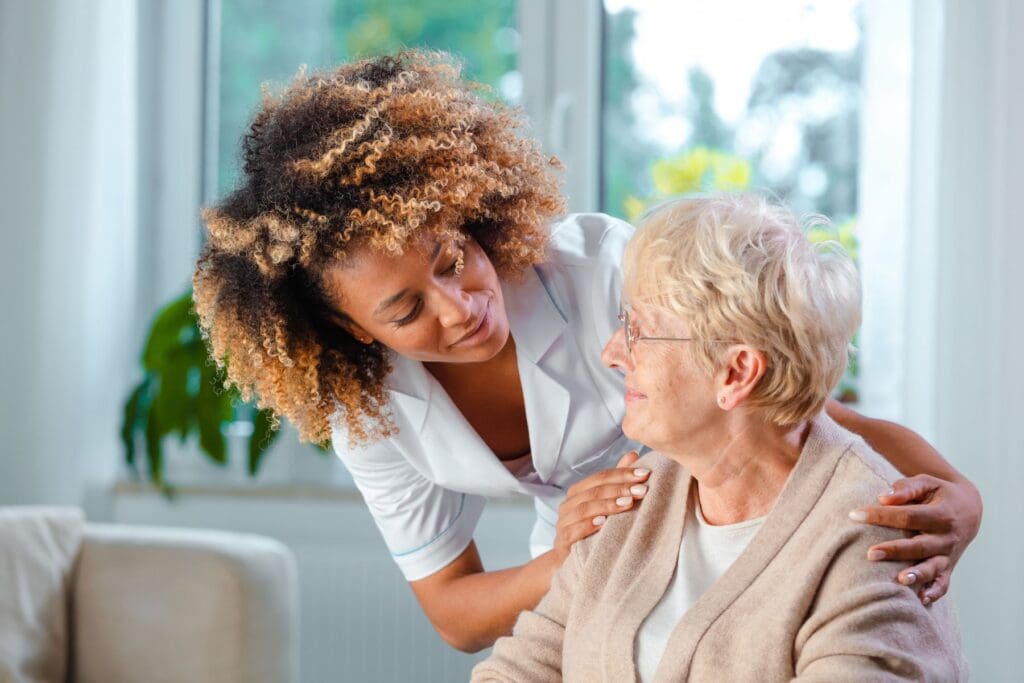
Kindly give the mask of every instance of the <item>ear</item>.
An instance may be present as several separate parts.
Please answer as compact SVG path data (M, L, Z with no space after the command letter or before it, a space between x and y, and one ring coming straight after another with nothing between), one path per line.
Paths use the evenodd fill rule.
M342 328L358 341L366 345L372 344L374 340L373 336L346 315L335 310L330 310L327 315L333 322Z
M764 374L767 368L767 358L762 350L748 345L733 345L726 351L726 363L716 374L717 405L724 410L730 410L744 401L752 392Z

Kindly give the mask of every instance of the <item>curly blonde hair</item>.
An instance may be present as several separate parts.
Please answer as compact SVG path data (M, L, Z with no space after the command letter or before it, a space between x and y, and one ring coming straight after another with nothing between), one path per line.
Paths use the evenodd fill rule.
M244 397L294 423L302 439L323 443L330 438L332 416L339 415L347 427L350 445L386 437L394 433L383 382L390 369L386 348L377 342L364 346L339 325L322 285L322 270L363 246L400 255L412 239L426 231L459 239L471 237L481 245L502 278L510 279L544 258L549 222L565 211L554 169L558 161L543 157L535 142L518 134L522 121L517 111L483 97L486 87L463 81L458 63L447 54L414 50L344 65L331 72L300 74L280 96L267 93L243 140L243 178L239 188L203 214L209 235L193 276L194 306L212 355Z

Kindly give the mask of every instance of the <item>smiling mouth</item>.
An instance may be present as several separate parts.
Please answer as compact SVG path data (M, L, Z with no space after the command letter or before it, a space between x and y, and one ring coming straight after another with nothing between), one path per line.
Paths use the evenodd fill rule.
M482 314L469 332L462 337L451 346L456 346L475 336L480 331L487 321L489 310L489 302L485 307Z

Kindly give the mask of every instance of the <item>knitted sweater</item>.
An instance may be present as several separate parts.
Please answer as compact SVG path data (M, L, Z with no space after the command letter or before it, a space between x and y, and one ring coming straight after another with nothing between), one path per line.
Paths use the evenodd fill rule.
M815 419L800 458L761 529L735 563L681 618L670 638L655 677L656 681L888 681L892 680L959 681L967 677L951 598L923 607L913 590L896 582L896 575L907 563L865 560L870 545L903 536L903 532L849 521L849 511L872 502L899 475L861 440L823 415ZM472 681L576 681L618 683L635 680L634 643L639 626L661 598L676 568L691 478L682 466L658 453L650 453L637 464L651 468L650 491L636 511L611 517L600 532L576 545L536 609L521 613L512 636L498 640L490 657L473 669Z

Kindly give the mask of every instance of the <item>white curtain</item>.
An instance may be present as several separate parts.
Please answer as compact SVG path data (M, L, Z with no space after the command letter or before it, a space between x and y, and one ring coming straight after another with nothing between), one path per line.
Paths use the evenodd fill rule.
M120 407L136 362L139 330L135 293L138 282L136 208L137 15L134 0L59 1L55 0L0 0L0 199L3 240L0 286L4 298L0 419L0 504L25 503L82 504L89 484L112 481L121 454L117 437Z
M981 489L986 508L983 530L955 573L952 592L960 610L963 636L976 681L1018 681L1020 648L1024 640L1024 591L1019 572L1024 562L1024 433L1017 424L1024 412L1024 358L1020 345L1024 335L1024 264L1024 237L1019 218L1024 191L1024 79L1024 47L1018 37L1024 28L1024 5L1016 0L946 0L942 18L936 21L933 2L918 0L915 10L916 29L923 38L914 50L939 50L939 74L923 73L915 88L939 91L937 109L916 112L912 165L910 238L908 242L905 325L906 355L903 401L907 422L927 435Z
M1024 562L1024 438L1020 423L1024 412L1024 355L1020 351L1024 332L1024 265L1024 233L1020 225L1021 202L1024 197L1024 128L1024 47L1019 39L1024 26L1024 5L1016 0L947 0L944 26L941 117L939 121L934 191L935 206L932 245L936 256L923 305L933 304L934 315L926 316L930 329L908 331L908 354L922 336L935 340L917 374L908 376L906 400L913 399L918 380L932 383L934 437L941 449L979 485L985 500L985 521L977 541L954 578L964 624L964 637L977 681L1021 680L1018 662L1024 637L1024 589L1019 574Z

